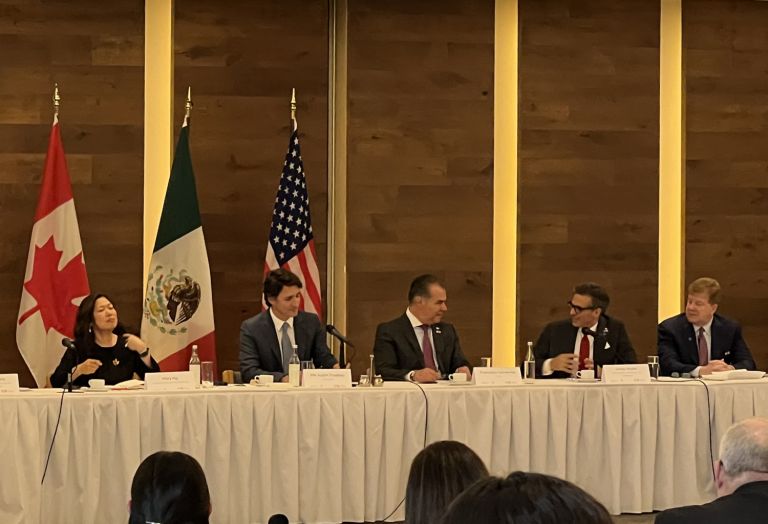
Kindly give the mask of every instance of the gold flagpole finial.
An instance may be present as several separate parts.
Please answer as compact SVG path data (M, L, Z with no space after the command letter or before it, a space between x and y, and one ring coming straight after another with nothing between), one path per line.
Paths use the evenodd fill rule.
M58 90L58 84L55 84L55 88L53 98L52 97L54 108L55 114L58 115L60 103L60 98Z
M190 112L193 105L191 98L191 87L188 87L188 93L187 100L185 105L186 111L186 117L190 117Z
M296 117L296 111L297 107L295 93L295 89L294 87L292 91L291 108L291 120L294 121Z

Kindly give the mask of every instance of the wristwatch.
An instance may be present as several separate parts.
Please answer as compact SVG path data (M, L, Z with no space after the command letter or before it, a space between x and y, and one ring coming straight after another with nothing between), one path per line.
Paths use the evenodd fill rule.
M148 346L145 351L139 355L142 358L147 357L145 356L149 355L150 350Z
M412 382L414 381L414 379L415 371L411 371L408 375L408 380Z

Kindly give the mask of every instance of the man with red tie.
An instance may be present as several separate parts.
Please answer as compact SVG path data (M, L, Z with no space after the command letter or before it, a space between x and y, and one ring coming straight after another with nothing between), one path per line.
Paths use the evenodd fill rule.
M374 354L376 370L386 380L406 380L423 383L434 382L452 373L465 373L469 380L471 373L469 364L461 349L458 337L453 326L442 321L442 315L447 309L447 295L445 289L434 275L427 274L417 277L411 284L408 296L409 305L404 314L396 319L379 325L376 332Z
M568 378L574 376L581 370L599 368L608 364L636 364L636 355L622 321L605 315L610 301L607 292L597 284L587 283L575 287L572 299L567 303L570 309L570 319L552 322L546 326L535 345L534 352L536 363L536 377L547 378Z
M740 323L716 314L721 296L721 288L716 280L709 278L699 278L689 285L685 311L660 323L658 330L658 351L661 375L669 376L673 373L687 373L694 377L711 374L712 372L739 369L756 370L755 363L743 338Z

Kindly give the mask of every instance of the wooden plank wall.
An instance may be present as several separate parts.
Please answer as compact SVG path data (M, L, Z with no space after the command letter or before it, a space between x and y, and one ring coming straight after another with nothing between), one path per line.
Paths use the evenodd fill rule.
M742 0L732 1L696 1L683 2L687 130L687 160L686 283L703 276L716 277L723 289L723 299L719 312L743 323L745 338L756 360L759 369L768 369L768 235L768 94L768 3Z
M535 341L547 322L568 317L567 303L575 285L593 280L607 288L612 300L609 314L624 320L640 360L656 351L658 237L659 1L596 0L577 2L563 0L520 0L520 168L519 351L528 340Z
M349 94L348 133L348 335L358 346L356 373L363 369L372 349L376 325L404 314L409 284L415 276L427 272L435 273L447 283L449 310L445 320L456 325L465 352L473 363L491 354L491 304L493 216L493 124L494 2L490 0L453 0L430 2L349 0L348 56Z
M53 115L51 101L54 83L59 83L62 100L60 116L62 140L68 161L91 290L112 296L122 320L138 330L141 316L142 274L143 128L144 0L50 2L11 0L0 4L0 341L0 373L19 372L22 385L34 384L15 343L15 327L36 206Z
M219 370L239 368L239 331L242 321L260 312L264 262L273 207L290 135L290 88L297 88L298 118L303 160L307 175L313 226L322 283L322 294L325 301L327 198L327 118L328 18L326 1L300 0L288 3L280 0L234 1L181 0L176 2L175 33L175 134L182 123L187 86L192 86L194 107L190 132L191 149L212 275Z

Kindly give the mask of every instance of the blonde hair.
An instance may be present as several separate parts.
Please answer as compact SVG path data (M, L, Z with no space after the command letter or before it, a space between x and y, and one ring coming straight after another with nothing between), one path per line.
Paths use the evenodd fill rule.
M721 288L719 284L715 279L709 278L699 278L691 283L688 288L688 294L706 294L708 297L709 304L715 305L720 303L721 295Z

